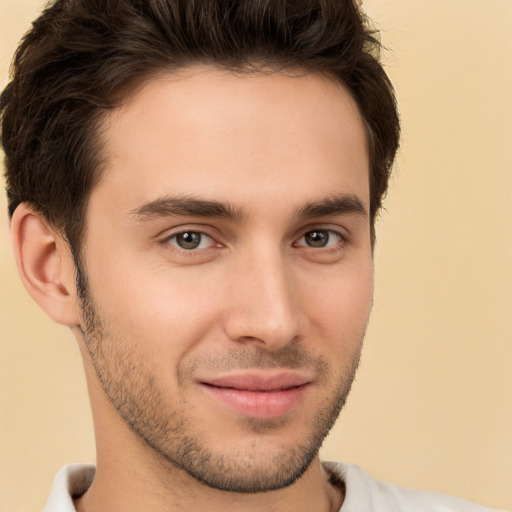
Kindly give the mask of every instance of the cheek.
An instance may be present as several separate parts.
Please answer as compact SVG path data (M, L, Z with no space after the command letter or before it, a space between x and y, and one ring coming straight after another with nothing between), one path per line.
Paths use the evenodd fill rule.
M94 302L102 319L107 322L110 331L118 337L138 347L138 352L152 353L182 354L189 349L211 329L214 320L218 315L219 302L216 298L216 285L213 277L200 272L183 272L183 269L157 268L140 261L124 261L117 259L113 265L103 260L101 269L96 272L91 269L89 279Z
M232 268L222 264L178 268L159 263L155 264L137 254L125 252L124 259L112 252L90 261L101 262L97 267L89 269L90 288L99 314L108 324L113 334L131 344L135 352L143 353L152 358L181 359L207 339L222 339L222 323L226 309L233 301L229 280L237 277ZM343 346L356 348L359 344L367 323L372 303L373 275L371 258L363 258L336 268L327 266L322 267L294 268L293 293L297 295L293 301L299 315L308 320L302 325L309 325L304 337L314 339L326 349L329 344L338 348L341 342Z
M310 320L316 330L320 330L325 338L330 340L334 343L339 343L341 339L348 344L358 344L364 334L372 306L373 292L373 271L371 261L366 264L362 263L350 268L345 268L337 272L333 272L329 279L324 279L315 286L308 289L307 297Z

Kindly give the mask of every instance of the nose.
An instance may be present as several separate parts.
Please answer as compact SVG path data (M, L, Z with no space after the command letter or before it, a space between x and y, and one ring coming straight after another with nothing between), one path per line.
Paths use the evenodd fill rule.
M305 323L305 319L299 305L299 298L297 294L297 284L292 270L281 254L268 254L248 259L236 269L237 271L230 276L230 290L233 301L231 307L225 316L224 328L227 335L231 340L246 343L258 343L268 349L274 351L298 339L302 334Z

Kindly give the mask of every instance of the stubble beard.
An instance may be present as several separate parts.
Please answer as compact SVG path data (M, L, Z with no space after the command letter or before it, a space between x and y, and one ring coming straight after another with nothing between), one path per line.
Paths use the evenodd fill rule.
M82 336L97 376L108 399L124 422L151 450L159 461L184 471L194 479L209 487L225 491L241 493L260 493L284 488L294 483L303 475L317 455L323 441L334 424L345 403L357 370L364 332L360 334L359 348L347 367L332 369L322 358L309 356L299 345L290 344L274 354L257 350L235 349L228 355L221 356L219 364L231 368L314 368L323 382L331 382L334 371L339 378L313 412L310 424L303 427L309 430L294 447L272 453L267 450L260 450L255 453L245 450L228 454L216 452L208 444L197 425L186 413L195 407L183 399L177 404L170 404L149 363L143 355L132 353L129 344L115 334L97 309L89 291L85 274L76 272L83 322ZM252 445L265 444L265 434L277 431L286 420L282 418L266 419L246 418L244 425L248 435L256 439ZM198 361L178 370L178 382L183 381Z

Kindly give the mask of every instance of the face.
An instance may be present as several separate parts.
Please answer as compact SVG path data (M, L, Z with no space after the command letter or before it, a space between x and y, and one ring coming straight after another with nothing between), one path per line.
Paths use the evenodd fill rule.
M316 75L286 76L282 74L239 75L214 69L196 68L152 80L106 119L104 129L107 159L103 178L91 194L82 257L88 292L82 304L83 334L79 337L92 364L92 378L101 383L103 393L91 399L112 404L113 415L144 444L148 457L157 457L212 487L239 492L258 492L288 486L307 470L345 401L357 364L372 300L372 258L370 242L368 164L364 125L353 100L340 85Z

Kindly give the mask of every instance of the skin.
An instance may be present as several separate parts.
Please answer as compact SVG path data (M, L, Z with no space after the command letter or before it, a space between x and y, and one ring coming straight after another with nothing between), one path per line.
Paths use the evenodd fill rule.
M47 229L55 255L40 273L54 295L62 294L58 309L52 301L38 300L53 318L72 327L82 352L94 419L97 445L97 475L89 491L75 503L80 511L190 510L231 511L338 511L344 492L331 486L318 458L318 448L342 406L353 378L371 307L373 284L372 251L370 240L368 162L364 126L354 101L342 86L326 78L310 74L285 75L279 73L240 75L212 68L199 67L152 79L105 119L103 130L107 158L104 175L90 196L82 255L83 269L87 276L88 301L78 301L73 284L72 259L64 243L37 215L25 206L15 213L19 245L34 231ZM265 403L244 413L229 406L210 393L205 381L249 373L261 379L289 373L306 381L296 402L282 413L266 414ZM220 202L228 212L198 211L198 204ZM179 247L195 237L200 246ZM23 279L30 289L30 276Z

